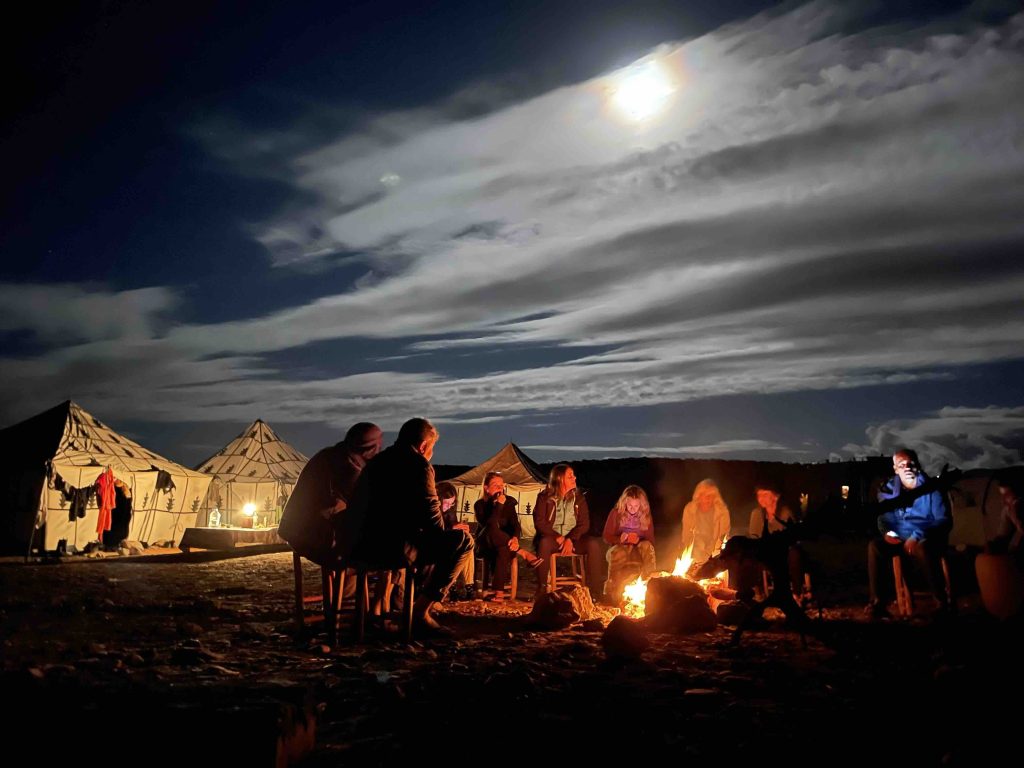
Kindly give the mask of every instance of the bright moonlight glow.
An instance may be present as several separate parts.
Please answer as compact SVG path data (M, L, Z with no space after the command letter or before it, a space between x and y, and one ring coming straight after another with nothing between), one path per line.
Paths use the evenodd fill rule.
M618 77L611 98L614 106L630 119L638 122L649 118L663 109L675 88L673 83L662 67L655 60L650 60L624 70Z

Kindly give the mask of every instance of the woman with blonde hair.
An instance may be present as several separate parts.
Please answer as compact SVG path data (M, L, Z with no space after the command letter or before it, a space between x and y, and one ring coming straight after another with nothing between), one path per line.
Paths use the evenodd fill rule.
M696 484L691 501L687 503L683 511L681 541L682 553L692 546L690 554L693 561L693 570L720 553L725 539L729 534L731 527L730 513L714 480L707 478Z
M647 579L657 570L654 543L653 523L648 496L642 488L636 485L629 485L623 491L607 518L602 537L610 546L606 556L608 564L607 580L604 586L605 597L616 603L621 599L621 593L624 582L635 576L637 566L641 578Z

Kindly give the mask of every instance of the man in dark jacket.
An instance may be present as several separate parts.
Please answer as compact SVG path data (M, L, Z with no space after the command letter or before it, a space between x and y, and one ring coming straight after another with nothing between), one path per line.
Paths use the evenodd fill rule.
M363 523L355 558L375 566L398 569L415 562L421 574L428 573L424 584L418 592L413 608L414 627L422 633L447 631L431 616L431 605L442 598L472 555L473 539L464 530L445 530L440 503L435 491L434 472L430 462L439 433L429 421L415 417L402 426L396 442L368 463L356 492L357 504Z
M383 434L378 425L363 422L350 428L342 442L319 451L304 467L288 500L277 532L297 553L321 565L329 564L350 549L353 543L345 533L345 511L349 505L358 479L367 462L380 451Z

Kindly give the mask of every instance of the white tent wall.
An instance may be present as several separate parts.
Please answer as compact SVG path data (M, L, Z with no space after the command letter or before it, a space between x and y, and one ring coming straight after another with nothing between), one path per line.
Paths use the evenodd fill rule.
M199 526L208 524L210 511L216 506L221 514L221 525L239 525L244 515L243 508L248 503L255 503L255 514L262 518L266 517L271 525L277 524L283 511L282 498L286 500L292 491L293 485L281 483L272 479L256 482L245 482L235 481L226 483L218 478L214 477L204 498L198 521Z
M129 531L129 539L151 543L159 541L178 541L186 528L194 526L201 500L206 493L210 479L197 473L181 474L169 473L176 488L160 493L156 489L158 471L133 472L112 468L115 478L122 480L131 489L133 513ZM85 517L68 520L70 505L61 492L44 484L40 502L45 505L45 535L42 544L46 550L54 550L61 539L80 549L90 542L97 540L98 504L94 496L87 507ZM54 464L54 470L70 488L83 488L92 485L106 468L91 466L80 467Z
M949 495L952 506L953 526L949 542L954 545L982 546L997 534L1002 512L1002 501L994 480L994 473L987 470L978 470L966 473L952 488Z
M517 486L506 485L506 495L516 499L519 520L522 531L522 537L525 543L531 542L536 533L532 513L538 493L545 487L541 485ZM482 488L478 485L463 485L450 481L456 488L457 494L457 507L460 521L472 523L476 521L473 509L476 501L482 496ZM531 511L530 515L526 513L527 504Z

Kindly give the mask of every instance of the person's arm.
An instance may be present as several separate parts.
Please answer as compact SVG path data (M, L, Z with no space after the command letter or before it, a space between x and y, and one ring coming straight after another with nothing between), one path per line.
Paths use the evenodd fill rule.
M522 529L517 507L518 503L513 497L506 497L506 509L508 510L511 526L511 536L519 540L522 536Z
M915 526L908 538L918 542L927 537L929 531L942 528L948 528L951 522L950 515L945 495L938 491L934 491L927 496L915 502L915 507L925 506L925 515Z
M693 542L693 536L694 522L693 517L696 505L691 502L686 504L683 511L681 527L681 552L685 551Z
M589 530L589 508L587 504L585 496L577 489L575 494L576 522L575 526L567 536L575 543Z
M492 511L492 507L491 503L484 499L478 499L474 504L474 514L480 530L485 529L491 516Z
M611 545L616 545L620 544L620 538L618 528L618 515L616 509L613 508L607 516L602 536L605 542Z
M755 539L761 538L764 532L766 522L764 513L760 507L756 507L751 513L749 524L748 533L749 537Z
M418 469L418 475L416 485L412 487L420 489L414 492L416 496L413 512L413 518L416 522L416 527L426 530L433 528L444 531L445 527L439 500L436 493L433 467L424 459L422 463L422 469Z
M538 495L533 511L535 529L539 535L555 538L560 536L553 526L554 519L553 508L553 498L548 495L546 491L541 491Z
M712 552L712 556L716 556L720 554L724 541L731 531L731 519L727 507L724 504L720 505L716 505L715 514L715 524L714 529L715 541Z
M650 525L639 533L639 539L648 541L653 545L655 542L655 538L653 520L653 515L652 520Z

